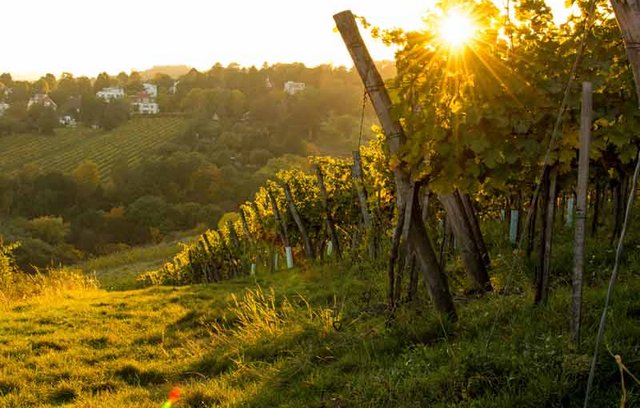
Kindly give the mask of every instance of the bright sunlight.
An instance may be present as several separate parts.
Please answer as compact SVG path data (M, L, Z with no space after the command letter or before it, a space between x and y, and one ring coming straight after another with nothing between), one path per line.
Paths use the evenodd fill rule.
M442 18L439 28L439 34L442 39L453 48L460 48L469 42L473 37L476 31L476 27L471 17L463 12L453 9L455 10L449 10L446 15Z

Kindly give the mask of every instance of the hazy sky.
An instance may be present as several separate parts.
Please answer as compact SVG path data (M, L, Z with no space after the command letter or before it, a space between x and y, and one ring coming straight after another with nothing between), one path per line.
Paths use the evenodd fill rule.
M364 16L371 22L382 27L419 28L423 12L432 4L432 0L397 0L392 2L377 0L180 0L1 0L3 41L0 47L0 72L11 72L15 77L36 76L48 72L58 75L62 72L93 76L102 71L112 74L133 69L143 70L154 65L183 64L206 70L216 62L259 66L264 62L302 62L310 66L329 62L339 65L350 65L350 59L338 33L333 31L334 23L331 15L349 8L356 14ZM392 58L393 51L381 45L370 44L374 58Z

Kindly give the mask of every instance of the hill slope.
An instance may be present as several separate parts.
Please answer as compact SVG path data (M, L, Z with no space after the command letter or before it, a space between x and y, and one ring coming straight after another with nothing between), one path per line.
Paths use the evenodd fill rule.
M130 164L135 164L150 150L174 139L183 129L185 119L172 117L163 117L159 118L134 118L121 127L108 132L86 128L58 129L55 136L28 134L13 135L0 138L0 172L14 173L26 164L35 164L45 171L56 170L69 173L80 163L85 160L91 160L97 164L103 178L107 177L111 166L115 161L124 158Z
M533 308L528 290L503 295L496 292L480 299L459 298L460 322L453 324L437 320L428 306L399 309L394 320L388 320L384 306L383 275L361 265L348 270L329 264L322 267L280 272L218 284L180 287L157 287L133 291L111 292L97 290L16 304L5 310L0 321L0 406L19 408L37 406L108 407L159 407L173 385L182 388L184 398L176 407L248 406L253 407L414 407L418 406L497 407L581 406L594 330L605 289L586 289L585 349L579 352L571 346L567 331L568 289L557 289L546 308ZM630 370L638 374L640 279L635 274L620 283L607 335L607 348L622 356ZM592 406L614 406L620 401L620 377L612 356L603 351ZM638 402L637 391L627 379L631 406Z

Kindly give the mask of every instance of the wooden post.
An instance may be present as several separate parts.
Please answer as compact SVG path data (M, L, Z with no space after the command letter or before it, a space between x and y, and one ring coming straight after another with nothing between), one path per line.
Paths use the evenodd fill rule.
M471 227L476 245L486 268L489 269L490 265L490 256L483 237L476 211L472 201L468 193L459 193L459 195Z
M548 167L547 176L547 180L546 195L544 204L545 208L545 212L542 216L543 229L542 230L541 255L539 269L539 275L536 284L536 290L534 300L536 304L543 304L547 302L552 244L556 196L557 166Z
M444 270L446 263L448 239L449 241L451 234L451 230L450 224L447 220L446 215L442 222L442 234L443 232L442 239L440 249L440 255L439 262L442 269Z
M297 226L300 233L304 248L306 256L310 259L315 259L315 252L313 247L311 244L306 228L298 211L294 201L292 195L289 184L285 182L282 182L289 210Z
M580 341L580 335L583 282L585 239L587 204L587 190L589 178L589 158L592 121L592 86L590 82L584 82L582 85L582 102L580 136L580 146L577 190L574 254L574 267L572 285L572 307L571 330L573 340L578 346Z
M218 237L220 243L223 248L223 250L226 255L229 265L230 265L231 273L230 277L235 277L239 274L237 261L235 256L230 249L225 240L223 235L219 232L214 232Z
M427 223L429 216L429 208L430 200L432 193L426 188L425 188L423 193L422 208L422 219L425 224Z
M235 228L232 221L231 220L227 220L227 229L228 227L230 237L234 245L237 249L241 249L240 241Z
M254 201L253 200L250 204L252 211L253 211L258 222L258 225L262 228L264 228L263 220L258 206L256 202Z
M253 243L254 241L247 222L246 215L243 208L241 207L240 206L239 212L241 220L243 231L249 243Z
M348 10L334 15L334 20L359 74L385 133L385 142L390 154L395 156L399 155L406 139L404 132L398 120L393 118L391 101L381 77L362 39L352 13ZM432 245L421 217L420 204L413 206L414 211L409 215L411 219L411 226L409 234L409 244L415 252L429 289L429 293L437 310L453 319L457 318L453 301L450 293L446 276L440 267ZM411 187L410 178L410 171L403 162L393 168L397 194L396 199L397 208L401 209L409 196L409 191Z
M280 237L282 244L285 248L290 246L288 235L288 231L283 219L281 218L279 209L276 201L272 191L268 189L268 194L273 213L275 219L277 232Z
M321 202L324 209L327 228L331 239L332 247L332 251L335 251L337 259L342 259L342 254L337 233L332 215L329 207L328 196L324 182L324 179L322 171L319 165L315 165L315 170L317 178L320 191Z
M391 311L395 310L396 303L398 298L396 294L400 292L395 290L394 285L396 281L395 270L401 243L402 232L405 221L405 208L398 209L398 220L394 229L391 248L390 251L388 269L388 293L387 291L388 306ZM401 270L398 270L398 274L400 274ZM400 285L400 280L397 281Z
M369 253L369 258L373 260L376 256L376 249L373 234L373 223L371 213L368 204L368 197L366 189L364 185L364 179L361 158L359 151L353 151L354 164L352 170L352 178L354 186L355 187L359 202L365 229L365 236Z
M439 194L439 199L443 205L447 214L447 218L452 227L456 241L459 246L461 256L466 270L474 289L481 291L489 291L492 289L491 284L485 264L478 250L471 228L461 201L455 191L448 194Z
M372 226L372 220L370 211L368 207L368 203L367 192L364 186L364 182L361 158L359 151L355 150L353 153L354 164L353 169L352 176L358 197L365 227L369 230Z
M509 219L509 240L511 244L515 245L518 241L518 235L519 215L519 211L516 209L511 209L509 213L510 214Z
M638 101L640 103L640 47L637 45L640 44L640 0L610 0L622 34L628 58L632 69Z

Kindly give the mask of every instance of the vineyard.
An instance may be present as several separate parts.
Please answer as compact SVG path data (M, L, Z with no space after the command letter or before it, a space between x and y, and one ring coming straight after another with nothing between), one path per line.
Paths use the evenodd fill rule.
M350 157L315 156L288 162L253 191L249 199L223 215L217 225L187 244L105 258L88 267L118 288L145 288L129 292L104 292L90 282L85 293L62 289L46 300L46 277L34 298L21 303L29 280L17 271L11 256L18 247L0 245L7 319L0 322L8 350L0 355L0 400L17 407L37 406L42 389L51 405L153 407L170 392L186 406L434 407L631 407L640 405L640 238L637 184L640 177L640 3L636 0L609 4L593 0L578 4L566 23L557 24L549 7L538 1L507 2L505 11L489 0L476 0L460 8L441 2L425 15L422 31L383 30L346 10L333 16L364 92L359 134L346 135L355 142ZM80 160L93 159L104 173L120 156L135 165L144 151L175 136L183 126L179 119L138 120L112 133L67 130L52 138L4 138L6 157L0 167L13 172L31 161L45 169L71 170ZM397 44L395 77L384 82L361 36L362 28L388 44ZM240 190L236 177L207 165L184 191L230 186ZM163 221L176 217L159 198L147 197L133 207L141 217L154 215ZM375 110L379 125L371 126L375 137L362 141L366 104ZM465 36L453 38L442 31L445 18L474 29ZM186 166L176 166L163 173L187 176ZM160 188L176 188L151 171ZM41 143L47 159L29 156ZM201 202L214 202L223 194L207 196ZM134 230L126 225L116 231L131 235ZM207 207L203 216L214 218Z
M70 172L86 159L97 164L103 180L107 178L112 165L117 161L125 160L131 166L139 162L149 150L171 141L180 133L184 125L184 119L168 117L166 118L135 118L120 127L108 132L88 128L58 129L55 136L28 134L13 135L0 138L0 150L4 153L0 159L0 171L13 174L26 165L34 165L45 171L53 171Z
M424 288L436 313L444 320L454 322L460 318L456 298L516 291L530 293L534 305L545 307L554 289L572 283L571 307L566 319L575 348L585 347L583 336L592 345L593 333L582 334L582 288L604 278L587 277L585 270L585 235L609 241L614 255L606 269L612 272L606 303L598 329L585 403L589 398L610 301L623 255L622 251L640 167L638 141L632 130L638 117L631 72L623 58L624 49L602 46L603 40L613 38L617 29L607 12L590 10L585 18L600 24L565 41L554 25L520 26L509 42L497 36L498 13L489 3L480 3L475 11L486 24L481 35L496 48L438 54L443 47L435 35L389 32L386 40L404 45L397 57L398 77L384 85L362 41L353 15L347 11L334 17L382 125L377 140L354 151L353 160L311 157L307 167L279 172L216 231L210 231L159 270L144 274L139 279L154 284L210 283L323 261L327 258L350 265L368 265L387 271L385 302L389 322ZM537 59L564 52L576 62L571 66L557 59L544 70L530 70L530 61L512 59L513 49L526 45ZM573 258L561 266L553 255L567 230L575 232ZM512 246L513 254L496 262L490 255L498 240ZM558 37L554 46L529 35L543 30ZM486 225L502 225L502 234L486 240ZM484 335L489 346L498 318ZM604 68L597 63L608 58L614 62Z

